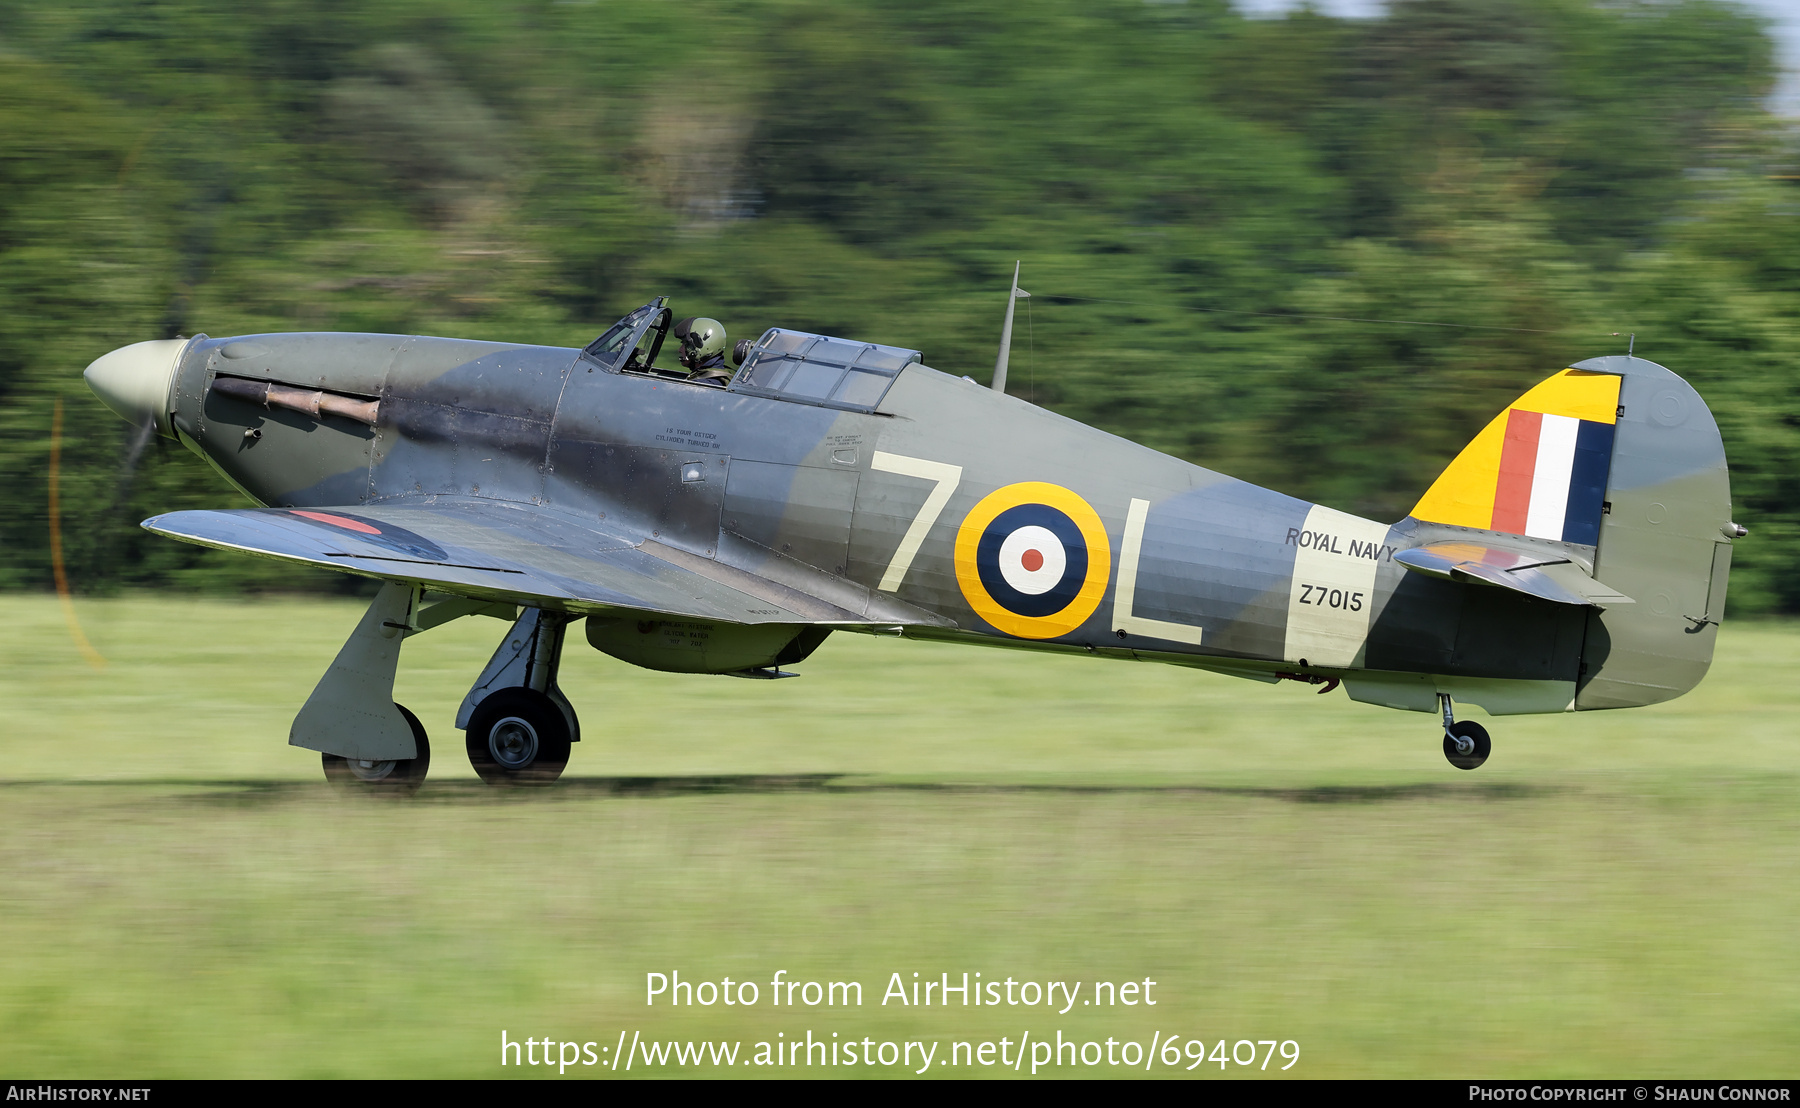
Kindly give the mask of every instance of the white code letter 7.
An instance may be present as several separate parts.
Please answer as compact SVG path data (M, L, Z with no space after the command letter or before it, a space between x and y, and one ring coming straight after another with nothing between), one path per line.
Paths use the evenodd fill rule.
M875 451L871 459L871 468L878 471L889 472L935 482L935 486L924 502L902 539L878 587L882 591L894 592L898 589L927 535L960 483L962 467L955 465Z

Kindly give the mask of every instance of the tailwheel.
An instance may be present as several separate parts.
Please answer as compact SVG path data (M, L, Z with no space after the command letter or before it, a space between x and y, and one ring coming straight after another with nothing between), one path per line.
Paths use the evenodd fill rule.
M467 749L472 767L483 780L494 786L547 786L557 781L570 756L571 737L568 722L555 702L546 694L527 688L513 687L498 690L482 701L472 713L466 733Z
M416 716L404 706L394 704L411 728L417 747L417 756L411 759L395 760L350 759L327 753L322 755L323 770L327 779L340 793L351 794L409 796L416 792L425 780L430 762L430 750L426 730Z
M1445 732L1443 742L1444 755L1453 766L1465 770L1472 770L1482 766L1491 751L1490 737L1485 728L1475 722L1463 721L1450 725Z

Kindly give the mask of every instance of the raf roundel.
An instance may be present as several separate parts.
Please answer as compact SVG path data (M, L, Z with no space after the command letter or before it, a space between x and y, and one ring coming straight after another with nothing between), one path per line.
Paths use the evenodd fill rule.
M965 518L956 536L955 569L961 592L976 613L1000 631L1023 638L1050 639L1075 631L1097 608L1104 595L1110 573L1110 551L1104 525L1091 507L1078 495L1060 486L1041 482L1024 482L1000 488L979 501Z

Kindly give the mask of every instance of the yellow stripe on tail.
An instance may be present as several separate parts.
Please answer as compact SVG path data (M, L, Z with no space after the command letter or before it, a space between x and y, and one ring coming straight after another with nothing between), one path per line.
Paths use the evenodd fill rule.
M1568 368L1544 380L1502 411L1459 454L1412 509L1411 515L1419 520L1486 530L1492 528L1506 434L1511 413L1516 410L1607 424L1615 424L1621 377Z

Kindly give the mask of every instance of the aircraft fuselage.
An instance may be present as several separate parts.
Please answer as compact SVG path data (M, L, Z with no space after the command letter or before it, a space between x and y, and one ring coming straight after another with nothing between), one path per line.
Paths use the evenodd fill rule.
M749 567L788 561L945 617L954 627L908 630L911 635L1176 662L1269 680L1277 673L1350 678L1353 696L1428 711L1441 684L1497 712L1561 710L1573 702L1588 624L1585 611L1408 572L1392 555L1455 530L1409 520L1391 527L1270 491L1157 452L920 364L904 368L873 412L835 408L596 366L574 349L384 335L296 334L196 340L178 367L172 419L181 438L260 504L293 507L389 504L448 496L490 498L608 522L668 548ZM217 386L222 376L374 401L374 422L254 403ZM1040 553L982 550L982 524L1045 509L1048 531L1062 530L1062 580L1049 580Z
M1344 686L1352 699L1441 715L1443 756L1459 770L1479 768L1492 750L1485 727L1454 715L1459 700L1499 715L1638 706L1678 697L1700 681L1712 659L1736 539L1724 446L1706 402L1673 371L1633 356L1593 358L1549 374L1490 420L1427 488L1405 520L1389 525L1257 487L1053 414L995 389L925 367L920 351L777 328L735 348L727 372L712 321L676 321L661 296L630 313L582 350L412 336L309 333L137 342L96 358L83 375L103 403L130 422L180 439L261 507L175 511L144 521L146 529L182 541L384 581L290 727L289 744L319 752L326 777L345 790L408 794L421 787L432 759L427 728L392 696L403 640L463 616L495 615L512 623L454 715L475 773L493 786L548 785L561 775L582 728L556 677L572 620L596 650L645 669L766 679L784 677L838 630L1164 662L1254 679ZM693 374L657 361L672 334Z

